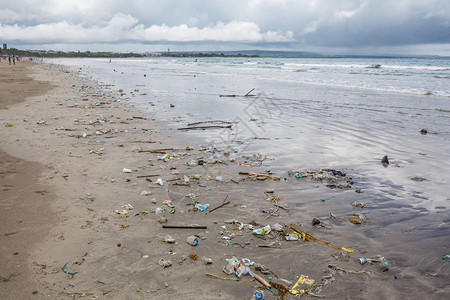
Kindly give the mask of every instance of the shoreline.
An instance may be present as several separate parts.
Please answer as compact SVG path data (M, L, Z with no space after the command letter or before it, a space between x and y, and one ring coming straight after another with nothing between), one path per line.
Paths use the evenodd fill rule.
M292 282L302 273L320 282L324 271L332 272L328 265L338 265L354 271L370 271L371 275L357 274L336 277L336 283L325 286L323 294L337 298L355 297L375 299L379 296L404 296L412 283L411 276L417 276L417 270L402 270L416 257L402 258L403 252L391 258L392 269L385 273L380 273L375 266L369 267L359 265L356 260L357 256L383 251L385 240L368 239L364 232L343 218L337 222L321 217L326 224L334 227L330 230L310 226L310 215L323 209L323 203L304 203L307 212L279 209L276 215L268 217L262 210L275 208L263 190L272 188L280 195L281 202L290 197L288 183L266 180L248 181L237 172L263 172L264 168L251 168L226 161L229 165L214 163L208 167L187 166L190 157L194 160L205 159L215 153L223 154L220 149L201 149L197 146L186 144L187 139L180 138L174 130L155 120L147 119L127 101L118 97L113 90L95 84L62 67L46 64L35 64L39 77L58 85L44 96L30 99L11 108L8 112L0 112L1 120L15 125L6 129L1 147L9 145L11 153L41 163L44 167L42 183L52 188L56 199L52 207L58 217L58 223L34 251L32 257L32 273L38 285L38 296L47 295L51 298L70 298L85 295L102 298L161 299L183 297L205 299L236 299L249 298L259 284L244 276L239 283L206 277L205 272L232 278L221 271L226 264L224 259L233 257L247 258L266 265L280 277ZM273 238L260 239L248 231L237 230L236 226L223 222L233 218L245 223L252 221L262 225L284 222L301 223L303 230L334 244L354 250L350 260L335 259L329 254L345 253L314 242L289 242ZM165 216L169 225L196 224L208 226L208 230L170 230L161 228L160 218L154 213L158 208L167 209ZM221 205L225 198L231 201L230 205L207 215L193 208L195 201L184 196L191 194L199 195L196 201L210 204L211 208ZM439 283L426 282L414 289L426 295L434 290L436 298L445 294L445 287L435 290ZM138 152L156 148L175 148L167 153L174 157L166 162L157 159L163 154ZM308 190L308 184L301 184L299 198L320 196ZM441 274L440 283L448 274L443 265L439 268L435 261L429 268ZM187 235L198 234L200 245L193 247L185 242ZM158 264L161 258L172 261L172 267L163 268ZM171 200L175 206L175 213L171 214L164 200ZM67 272L78 272L71 278L62 273L61 268L67 263ZM126 204L131 204L135 209L121 215L114 211L122 212ZM203 265L201 256L212 258L213 265ZM160 242L170 235L176 240L175 244ZM190 178L190 187L179 179L185 175ZM154 183L159 176L165 182L162 187ZM354 191L351 195L342 190L342 197L356 197ZM151 182L137 176L154 175ZM326 212L333 210L333 204L326 202ZM281 246L260 247L278 241ZM193 260L187 256L196 253L200 260ZM228 243L221 236L232 236ZM149 196L140 195L144 191L151 191ZM266 299L276 298L266 292ZM131 169L132 173L124 173L122 169ZM222 178L215 180L217 174L221 174ZM257 275L268 277L254 270Z

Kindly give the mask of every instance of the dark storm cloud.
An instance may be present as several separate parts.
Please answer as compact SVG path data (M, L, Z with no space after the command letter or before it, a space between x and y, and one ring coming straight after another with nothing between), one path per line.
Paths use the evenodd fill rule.
M168 0L164 1L142 0L129 1L107 0L100 1L92 0L47 0L37 1L0 1L0 40L11 41L20 44L106 44L124 44L128 43L147 44L159 44L176 43L187 46L191 43L214 46L220 44L228 48L257 45L261 48L289 48L295 50L338 48L343 49L401 47L425 47L429 44L430 48L438 46L442 49L450 43L450 2L446 0L408 1L364 0L250 0L182 1Z

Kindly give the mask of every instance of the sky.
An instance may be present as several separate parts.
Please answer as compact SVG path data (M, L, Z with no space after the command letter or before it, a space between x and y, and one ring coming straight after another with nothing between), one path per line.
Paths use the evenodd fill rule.
M213 0L75 0L20 0L12 1L0 0L0 42L19 49L47 49L69 51L101 51L142 52L165 51L169 48L173 51L217 51L258 49L269 50L299 51L334 54L399 54L450 55L450 0Z

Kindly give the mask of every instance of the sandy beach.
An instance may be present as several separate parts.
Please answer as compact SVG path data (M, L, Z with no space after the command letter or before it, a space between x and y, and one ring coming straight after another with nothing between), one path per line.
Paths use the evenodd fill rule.
M450 292L448 262L441 259L445 237L427 230L417 230L428 217L414 219L416 223L383 228L383 221L390 216L375 213L367 224L353 224L348 217L365 211L351 205L362 196L355 190L351 175L343 175L337 170L324 171L325 180L305 173L303 179L295 179L296 174L270 174L264 164L264 153L232 159L225 149L215 149L213 145L202 146L163 122L150 118L134 107L128 96L139 91L123 91L120 86L111 86L92 81L61 66L43 63L32 63L24 60L11 67L2 60L0 64L0 117L2 129L0 145L0 176L2 184L0 198L0 299L250 299L257 289L264 291L264 299L293 298L289 291L303 274L314 280L313 284L299 284L306 298L325 296L329 299L445 299ZM235 256L250 273L238 279L233 272L226 274L223 269ZM361 265L357 258L383 255L390 264L387 271L377 263ZM330 193L336 193L348 203L347 207L325 200ZM429 218L439 218L448 226L445 214L436 213ZM198 239L196 247L186 242L191 235ZM162 226L197 226L202 228L166 228ZM252 233L264 227L268 230L265 235ZM339 185L338 191L327 188L326 184ZM258 278L264 279L272 288L268 290ZM324 185L319 195L315 188Z

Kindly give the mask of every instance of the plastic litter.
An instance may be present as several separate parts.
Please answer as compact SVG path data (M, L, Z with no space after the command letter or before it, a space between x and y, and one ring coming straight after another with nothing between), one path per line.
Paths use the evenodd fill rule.
M175 243L175 239L169 235L167 235L164 240L165 243Z
M357 201L356 201L352 203L352 206L356 208L363 208L367 206L367 204L363 202Z
M154 183L156 184L160 184L158 185L163 186L164 183L163 182L162 178L160 178Z
M123 171L123 173L132 173L132 170L130 169L124 168Z
M450 261L450 254L448 254L444 256L441 258L447 261Z
M291 233L287 235L286 234L285 239L288 241L297 241L301 238L300 237L297 233Z
M203 261L206 265L211 264L212 264L212 259L210 258L208 258L204 256L202 258L202 263Z
M261 228L255 229L253 230L253 234L258 235L265 235L271 232L271 226L269 225L266 226Z
M359 262L363 265L368 264L378 263L378 265L382 271L386 271L389 270L390 266L390 263L383 257L379 255L375 257L367 257L359 258Z
M188 238L187 236L186 242L191 245L193 246L197 246L198 244L198 238L194 236L189 236Z
M209 208L209 204L204 204L198 203L196 204L195 205L195 206L198 210L203 212L204 211Z
M162 258L161 258L158 263L160 266L164 268L169 267L173 264L172 263L170 260L166 260Z
M256 291L252 297L252 300L259 300L264 299L264 295L263 291L257 290L259 291Z
M349 220L354 224L362 224L367 223L367 219L365 215L359 213L357 214L352 215L354 216L349 217Z
M308 289L314 284L315 280L309 278L309 277L302 274L297 281L290 291L291 294L296 295L304 294L306 291Z

